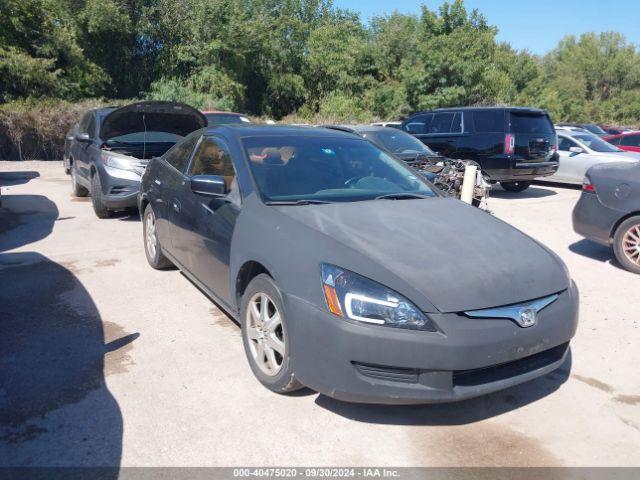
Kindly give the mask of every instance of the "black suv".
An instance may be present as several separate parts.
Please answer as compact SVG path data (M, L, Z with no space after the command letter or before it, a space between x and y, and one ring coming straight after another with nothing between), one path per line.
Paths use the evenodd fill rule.
M553 125L546 111L537 109L517 107L467 107L439 109L433 111L416 113L402 123L402 129L412 134L438 153L446 157L476 161L492 182L499 182L507 191L522 191L528 188L533 179L553 175L558 168L557 139Z

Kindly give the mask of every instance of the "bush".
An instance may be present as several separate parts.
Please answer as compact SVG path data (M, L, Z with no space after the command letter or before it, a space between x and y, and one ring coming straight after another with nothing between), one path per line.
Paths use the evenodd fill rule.
M213 67L205 67L185 80L176 78L164 78L152 83L150 91L146 93L145 98L152 100L161 100L181 102L203 110L230 110L235 111L241 108L244 96L244 87Z
M65 135L72 125L78 121L84 112L90 109L108 105L104 100L92 99L74 103L58 100L16 101L0 105L0 158L12 160L47 159L62 159Z

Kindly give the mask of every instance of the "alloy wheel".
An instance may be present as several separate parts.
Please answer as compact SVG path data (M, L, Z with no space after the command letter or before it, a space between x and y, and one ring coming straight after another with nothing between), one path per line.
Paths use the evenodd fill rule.
M145 226L147 250L148 250L150 256L155 259L156 255L157 242L156 233L155 220L153 212L149 212L146 217Z
M246 316L246 328L250 351L256 364L263 373L269 376L276 376L282 368L284 362L286 341L281 316L273 300L266 293L258 292L249 300Z
M631 226L624 234L622 242L622 249L627 259L634 264L640 266L640 224L636 224Z

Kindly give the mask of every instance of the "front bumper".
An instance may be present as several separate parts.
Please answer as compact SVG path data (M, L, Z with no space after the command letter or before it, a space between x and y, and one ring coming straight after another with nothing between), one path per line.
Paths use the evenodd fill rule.
M390 404L430 403L457 401L482 395L525 382L550 372L562 365L569 349L569 342L576 330L578 318L578 289L572 284L555 302L539 312L538 324L528 328L520 328L514 321L502 319L472 319L460 314L429 314L443 332L434 333L365 325L338 318L296 297L286 296L285 301L289 320L288 324L293 366L296 375L303 384L321 393L340 400L356 402Z
M137 200L140 187L141 176L137 173L132 171L117 169L105 166L100 170L100 177L102 188L102 200L107 208L114 210L130 208L138 206Z

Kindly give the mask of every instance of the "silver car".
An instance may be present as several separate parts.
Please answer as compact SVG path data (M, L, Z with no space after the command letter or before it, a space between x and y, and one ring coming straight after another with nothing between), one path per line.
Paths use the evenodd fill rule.
M547 181L574 184L581 184L587 170L594 165L604 163L627 161L631 162L640 160L640 154L632 152L624 151L593 134L583 131L572 131L557 129L558 141L559 167L555 174L543 179Z

